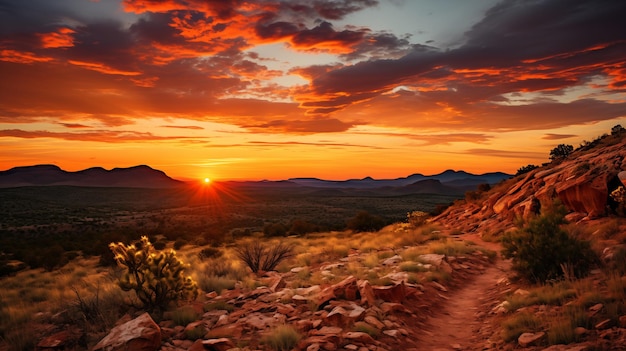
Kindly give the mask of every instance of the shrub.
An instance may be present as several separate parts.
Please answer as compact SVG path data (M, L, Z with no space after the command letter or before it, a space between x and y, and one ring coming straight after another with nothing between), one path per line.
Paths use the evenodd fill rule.
M275 237L286 236L287 234L287 227L282 223L269 223L264 226L263 231L264 235L268 237Z
M561 160L567 158L573 151L573 145L560 144L559 145L550 151L550 160L556 161L557 160Z
M281 261L294 255L293 251L294 249L293 245L281 243L271 246L265 245L260 242L255 240L246 242L235 248L236 254L254 273L261 271L273 271Z
M597 262L597 256L592 250L589 242L574 238L561 228L561 224L565 223L564 217L566 210L561 204L551 205L541 216L530 220L524 228L515 232L506 234L502 239L504 249L502 253L507 258L512 258L513 268L522 276L536 282L545 282L550 279L556 279L561 277L566 273L572 273L578 277L584 276L590 269L593 263ZM563 267L568 267L568 272L563 272Z
M428 218L429 214L425 212L421 211L413 211L408 213L407 214L407 219L408 223L416 227L418 227L424 224Z
M222 257L223 253L220 249L212 247L206 247L199 252L198 257L202 260L210 258L217 258Z
M289 325L283 325L275 328L268 334L263 338L262 342L273 350L280 351L285 351L292 350L297 344L301 337L295 328Z
M197 286L191 277L184 277L184 271L187 266L177 257L175 250L159 251L154 248L147 237L142 236L139 245L126 245L122 243L112 243L108 246L114 254L117 264L125 270L117 284L125 291L133 290L142 304L140 308L150 311L163 312L170 303L178 300L197 296Z
M356 232L373 232L377 231L381 229L385 226L385 222L383 218L377 215L373 215L366 211L361 211L354 217L349 220L347 224L347 228Z
M539 166L532 164L528 164L530 165L523 166L518 169L515 175L517 176L523 174L527 173L535 169L539 168Z

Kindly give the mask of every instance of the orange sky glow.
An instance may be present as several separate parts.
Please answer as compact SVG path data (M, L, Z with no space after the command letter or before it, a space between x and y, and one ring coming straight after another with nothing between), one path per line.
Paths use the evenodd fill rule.
M419 173L429 175L452 169L480 173L500 171L514 173L522 166L547 162L550 149L561 143L576 145L606 133L615 125L626 123L626 2L619 0L546 0L542 1L484 0L453 2L429 0L262 0L254 1L158 0L0 0L0 170L35 164L54 164L71 172L97 166L109 168L146 164L178 179L249 180L313 177L337 180L366 177L393 178Z

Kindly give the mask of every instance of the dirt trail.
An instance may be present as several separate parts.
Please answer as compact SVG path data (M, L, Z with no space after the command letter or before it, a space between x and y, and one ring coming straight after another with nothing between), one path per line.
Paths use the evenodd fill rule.
M485 322L485 318L494 305L499 303L500 292L502 285L498 286L498 282L505 278L511 262L502 259L498 256L495 264L487 267L484 271L474 276L462 287L453 291L447 296L447 300L438 311L434 312L427 321L423 331L424 335L418 342L421 350L483 350L486 342L493 333L489 324ZM484 242L476 235L464 235L461 239L470 240L483 247L499 252L501 248L499 244Z

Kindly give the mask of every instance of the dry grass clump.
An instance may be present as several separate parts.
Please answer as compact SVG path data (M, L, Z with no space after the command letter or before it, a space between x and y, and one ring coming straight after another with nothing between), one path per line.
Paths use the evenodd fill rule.
M572 284L566 281L562 281L552 285L543 285L529 290L528 295L516 294L511 295L507 300L508 302L508 308L510 311L514 311L520 308L533 305L562 305L569 300L576 296L576 291L572 286Z
M289 325L282 325L273 329L262 339L262 343L268 346L270 349L278 351L288 351L293 349L297 344L301 338L301 336L298 332L293 326Z
M516 340L522 333L529 332L535 332L540 330L541 326L541 321L535 316L531 313L527 312L523 312L517 314L510 318L506 320L502 323L502 338L507 342L511 342Z

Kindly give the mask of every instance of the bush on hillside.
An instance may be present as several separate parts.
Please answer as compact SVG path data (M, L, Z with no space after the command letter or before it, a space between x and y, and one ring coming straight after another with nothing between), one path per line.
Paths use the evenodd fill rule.
M423 226L421 225L425 224L430 215L428 213L421 211L413 211L408 213L407 214L407 222L413 226L416 227Z
M563 144L559 144L559 145L550 151L550 160L555 161L564 159L568 157L574 150L573 146L571 145Z
M354 217L350 219L347 223L347 228L356 232L375 232L380 230L386 225L384 220L381 216L373 215L366 211L361 211Z
M147 237L142 236L140 242L135 245L126 245L120 242L110 244L109 247L114 254L115 260L124 271L118 282L119 286L125 291L133 290L142 305L138 307L148 311L161 313L166 310L169 304L180 299L195 298L197 294L197 285L190 276L184 276L184 272L187 267L176 255L175 250L162 251L156 250Z
M572 237L560 226L565 223L564 217L566 213L566 208L559 203L551 206L541 215L530 220L525 227L515 232L502 236L503 256L513 259L513 268L522 276L536 282L545 282L551 279L558 279L566 275L580 277L588 273L591 267L597 260L597 256L591 247L589 242Z
M518 169L515 175L517 176L523 174L527 173L535 169L539 168L539 166L532 164L528 164L530 165L523 166Z
M237 256L251 269L254 274L264 270L265 272L274 270L280 262L292 256L294 248L293 245L282 243L275 245L263 244L257 240L252 240L238 245L235 249Z

